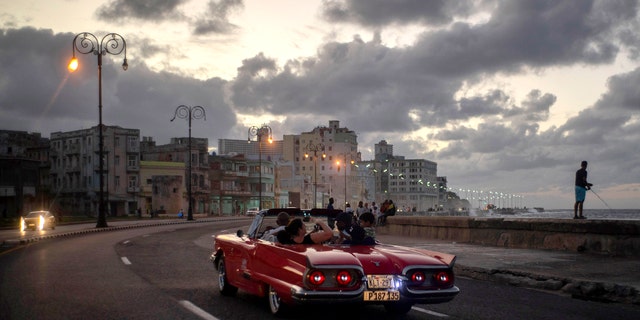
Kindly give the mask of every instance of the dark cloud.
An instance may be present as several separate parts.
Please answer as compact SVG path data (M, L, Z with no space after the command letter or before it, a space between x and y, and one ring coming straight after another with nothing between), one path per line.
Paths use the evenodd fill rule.
M32 28L1 30L0 37L0 129L39 132L48 137L51 132L76 130L96 126L98 121L98 86L96 58L93 54L77 55L81 66L75 73L69 73L66 67L72 55L71 43L75 35L70 33L55 34L50 30L37 30ZM134 57L129 59L129 70L123 71L121 67L123 56L108 56L104 58L102 70L103 110L103 124L140 129L142 135L153 137L159 144L168 143L170 138L187 136L187 124L178 121L168 122L179 105L199 105L205 108L207 118L193 121L193 136L209 138L211 146L215 146L219 137L225 137L237 121L235 113L224 99L224 88L228 82L215 78L203 81L164 72L154 72Z
M347 22L356 23L365 26L379 27L394 24L400 25L417 23L431 25L442 25L450 22L457 16L466 16L471 12L476 3L472 1L444 0L425 1L423 0L396 0L392 1L386 0L328 0L323 2L321 10L323 16L328 20L334 22Z
M97 8L96 15L99 19L106 21L121 21L125 19L133 19L159 22L169 18L174 18L181 15L178 9L178 7L188 0L113 0Z
M218 1L210 0L207 6L208 9L202 17L196 20L194 28L194 34L199 35L214 33L212 34L228 34L238 29L238 26L229 21L229 15L234 12L242 10L244 8L244 4L242 0L224 0Z

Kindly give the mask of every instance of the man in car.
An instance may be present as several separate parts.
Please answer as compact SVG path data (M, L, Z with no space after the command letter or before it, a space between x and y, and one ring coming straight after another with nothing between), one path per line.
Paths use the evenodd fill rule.
M270 230L265 231L264 235L263 235L262 239L274 242L276 241L276 234L281 231L284 230L290 219L290 215L286 212L285 213L284 211L279 213L276 219L276 224L278 225L277 227Z
M351 213L343 212L337 216L336 221L336 226L339 232L338 237L334 241L334 243L339 244L361 244L365 237L365 232L363 228L358 225L353 223L353 217Z

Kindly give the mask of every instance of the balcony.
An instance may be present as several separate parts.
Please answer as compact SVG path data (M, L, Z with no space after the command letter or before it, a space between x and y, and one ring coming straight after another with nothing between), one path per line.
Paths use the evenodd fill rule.
M237 190L220 190L220 195L223 196L232 196L243 197L247 197L251 196L251 192L247 191Z
M128 187L127 190L127 192L132 193L137 193L141 192L141 188L139 187Z
M246 171L241 172L237 171L223 171L223 177L248 177L249 175L250 174Z

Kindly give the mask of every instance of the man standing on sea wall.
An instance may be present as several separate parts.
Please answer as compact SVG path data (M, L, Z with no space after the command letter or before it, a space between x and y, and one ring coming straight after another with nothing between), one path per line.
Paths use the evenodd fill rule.
M587 161L581 161L581 168L576 172L575 185L575 195L576 201L574 205L574 219L583 219L587 218L583 216L583 205L586 195L586 190L590 190L592 184L587 182L587 173L586 169L588 164Z

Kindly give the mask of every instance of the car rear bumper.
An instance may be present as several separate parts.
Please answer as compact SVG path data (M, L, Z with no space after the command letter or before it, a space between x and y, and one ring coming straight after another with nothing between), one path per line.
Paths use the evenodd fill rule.
M364 288L354 291L308 291L298 287L291 288L292 300L299 304L350 303L359 302L373 304L379 304L388 303L389 301L364 302ZM418 294L401 291L400 296L400 302L434 304L447 302L452 300L460 291L458 287L454 286L447 289L428 291L423 291Z

